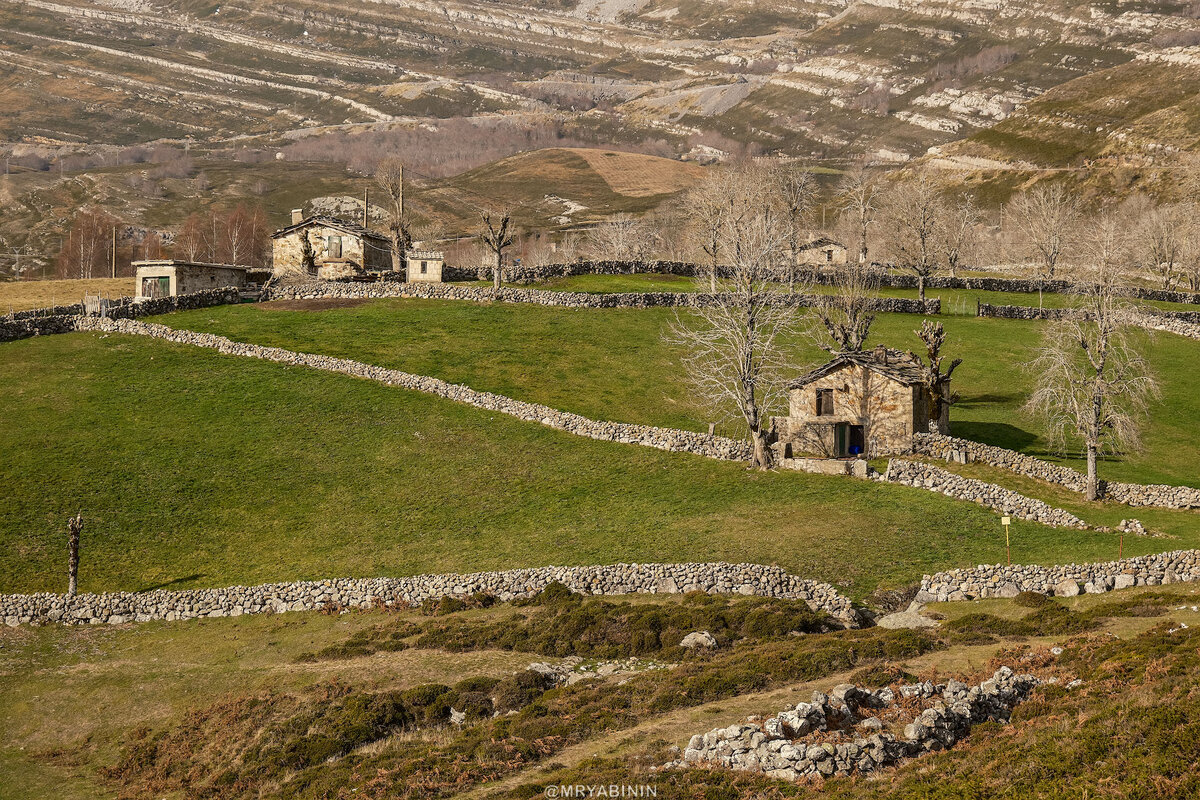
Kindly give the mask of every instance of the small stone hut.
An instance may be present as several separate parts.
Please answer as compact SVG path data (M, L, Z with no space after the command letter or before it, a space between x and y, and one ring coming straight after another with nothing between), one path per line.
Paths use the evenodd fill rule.
M272 236L273 272L277 275L306 272L311 276L326 279L348 278L368 272L392 271L391 242L387 236L367 229L360 224L329 216L304 216L300 210L293 210L292 224L275 232ZM305 268L305 240L312 253L312 265Z
M406 281L411 282L443 282L444 253L440 251L424 250L411 250L406 253Z
M170 259L137 261L133 263L136 276L136 299L151 299L160 297L190 294L201 291L232 286L242 289L247 285L247 274L251 269L244 266L183 261Z
M848 251L845 245L826 237L818 237L800 245L797 251L797 264L806 266L839 265L846 264Z
M865 457L870 458L911 452L913 433L929 431L932 401L923 364L910 354L882 347L870 351L840 353L827 363L789 384L789 416L772 418L774 435L786 458L804 455L828 458ZM949 430L948 406L943 405L938 430Z

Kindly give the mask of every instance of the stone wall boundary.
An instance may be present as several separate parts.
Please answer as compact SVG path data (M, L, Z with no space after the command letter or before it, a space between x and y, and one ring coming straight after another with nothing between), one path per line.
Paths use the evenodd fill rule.
M916 599L921 602L938 602L1011 597L1023 591L1059 596L1075 596L1083 592L1096 594L1137 586L1153 586L1200 580L1200 549L1173 551L1106 562L1047 566L994 564L946 571L924 576Z
M923 462L900 459L890 459L883 479L888 482L922 488L958 499L983 505L999 513L1008 515L1058 528L1086 529L1090 527L1075 515L1041 501L984 481L965 477Z
M159 324L126 319L115 320L91 317L76 317L75 330L137 335L216 350L223 354L260 359L348 375L424 393L536 423L575 435L598 440L640 445L668 451L685 452L721 460L750 461L750 445L746 441L678 429L595 420L539 404L526 402L429 377L344 359L237 342L218 335L175 329Z
M556 581L579 593L598 596L616 596L636 594L679 594L693 591L802 600L815 610L828 614L844 627L859 627L860 619L850 600L828 584L794 576L777 566L741 563L710 562L673 564L622 564L568 567L553 566L467 574L432 574L398 578L334 579L219 588L83 594L72 597L50 593L0 595L0 617L7 625L38 624L96 625L159 620L166 621L333 609L406 608L446 596L462 597L483 591L505 601L532 596Z
M523 288L519 289L464 286L442 283L407 283L385 281L373 283L347 282L317 282L271 287L264 293L263 300L360 299L379 299L398 298L456 300L483 303L520 303L567 308L690 308L711 306L719 302L719 296L697 292L642 292L608 293L565 292ZM930 316L942 313L940 299L934 298L922 303L917 299L880 297L875 299L872 309L880 313L904 313ZM825 295L781 294L778 299L798 307L809 307L822 301Z
M123 297L110 303L106 314L109 319L131 319L180 311L240 303L240 291L235 287L224 287L191 294L143 300L136 300L131 297ZM21 311L0 317L0 342L13 341L40 335L50 335L70 332L76 329L76 320L86 315L82 303L73 305Z
M913 452L919 455L962 463L976 461L1082 493L1086 490L1086 475L1068 467L1050 463L1022 453L965 439L931 433L918 433L913 436ZM1099 486L1101 498L1133 507L1150 507L1172 509L1200 509L1200 488L1159 484L1134 484L1101 480Z

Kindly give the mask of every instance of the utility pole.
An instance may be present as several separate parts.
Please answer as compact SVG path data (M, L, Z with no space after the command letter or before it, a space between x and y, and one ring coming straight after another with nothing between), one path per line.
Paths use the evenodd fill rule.
M116 241L117 243L117 229L115 224L112 229L111 246L110 258L111 260L111 277L115 279L117 276L116 272L117 254Z
M369 188L364 188L363 214L362 225L364 229L369 229Z

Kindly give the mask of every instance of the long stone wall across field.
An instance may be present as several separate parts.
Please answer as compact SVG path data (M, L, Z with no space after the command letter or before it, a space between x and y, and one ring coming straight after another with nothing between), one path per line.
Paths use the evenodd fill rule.
M963 463L975 461L1083 493L1086 489L1086 476L1071 468L1050 463L1022 453L959 438L930 433L918 433L913 436L913 453L920 455ZM1175 509L1200 509L1200 488L1155 484L1146 485L1104 481L1099 481L1101 498L1136 507L1151 507Z
M344 359L237 342L222 336L175 329L162 325L124 319L118 320L90 317L77 317L76 330L133 334L211 349L222 353L323 370L371 380L433 395L537 423L576 435L599 440L641 445L663 450L686 452L722 460L748 461L750 457L750 446L746 441L682 430L642 425L594 420L539 404L525 402L433 378Z
M577 592L590 595L671 594L694 591L802 600L815 610L825 612L845 626L858 627L860 617L850 602L830 585L794 576L776 566L720 563L628 564L573 567L547 567L467 574L425 575L399 578L341 579L188 590L157 590L141 593L82 594L70 599L60 594L0 595L0 618L8 625L57 623L79 625L240 616L250 614L347 608L360 609L379 607L402 608L421 604L425 599L486 593L505 601L534 595L555 581Z
M998 305L979 303L977 307L977 316L994 318L1028 320L1058 320L1081 315L1086 316L1086 312L1073 308L1049 308L1014 305ZM1138 309L1141 318L1137 323L1147 327L1158 325L1160 320L1175 320L1194 325L1200 323L1200 311L1175 311L1146 307Z
M1094 564L1045 566L1029 565L985 565L942 572L924 577L916 599L921 602L940 602L1014 596L1023 591L1062 596L1074 596L1082 592L1099 593L1136 586L1155 586L1178 582L1191 582L1200 579L1200 550L1181 550Z
M226 287L189 294L136 301L132 298L124 297L111 302L104 313L110 319L131 319L186 310L240 303L240 293L236 287ZM70 332L76 329L76 320L86 313L81 303L76 305L22 311L0 318L0 342L21 339L39 335L46 335Z
M505 288L499 289L438 283L407 283L389 282L367 283L316 282L268 288L263 300L388 298L445 299L485 303L490 302L521 303L570 308L648 308L665 307L680 308L710 306L716 301L713 295L696 292L590 293ZM881 313L940 314L940 300L934 298L923 303L911 298L875 298L874 310ZM781 301L801 307L811 306L823 297L819 295L780 294Z
M1000 513L1014 516L1020 519L1034 521L1053 527L1084 529L1089 527L1084 521L1065 510L1053 507L1044 502L984 481L963 477L951 472L922 462L899 459L891 459L884 477L886 481L925 489L943 494L950 497L984 505Z
M545 265L516 265L503 267L502 280L511 283L530 283L561 277L588 275L658 274L691 277L704 273L704 268L688 262L652 261L580 260L572 263ZM1059 294L1077 294L1085 289L1086 285L1064 280L1042 280L1034 278L1008 278L984 276L964 276L934 275L925 279L926 290L950 289L1029 294L1041 292ZM1131 286L1123 289L1122 294L1133 299L1186 304L1200 304L1200 292L1177 291ZM895 272L880 266L878 270L880 285L891 288L918 289L919 280L915 274ZM443 273L445 280L492 280L491 266L475 267L445 267ZM805 269L798 270L795 277L800 281L829 285L835 280L830 271ZM782 269L778 275L782 281L790 276Z

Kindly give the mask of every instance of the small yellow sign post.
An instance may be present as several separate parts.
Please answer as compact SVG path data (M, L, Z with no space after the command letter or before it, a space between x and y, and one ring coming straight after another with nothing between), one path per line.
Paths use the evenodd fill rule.
M1011 557L1010 542L1009 529L1011 522L1011 517L1007 515L1003 516L1001 521L1003 526L1004 526L1006 539L1006 557L1008 565L1011 566Z

